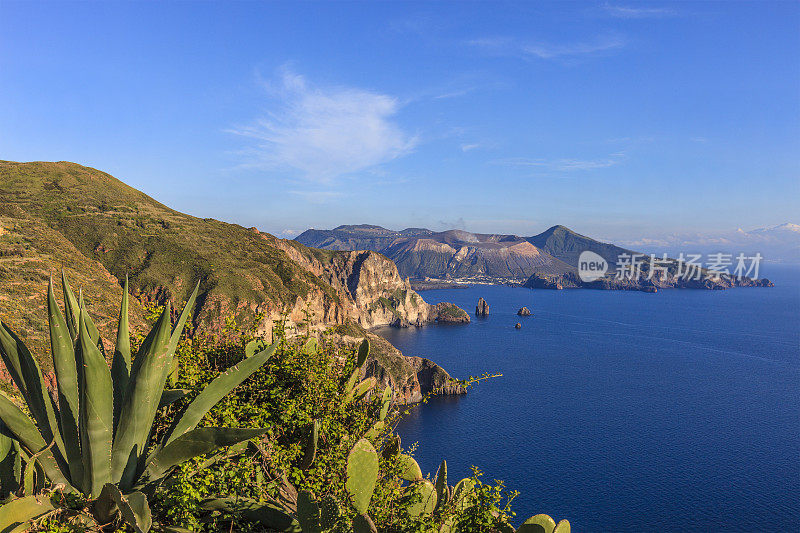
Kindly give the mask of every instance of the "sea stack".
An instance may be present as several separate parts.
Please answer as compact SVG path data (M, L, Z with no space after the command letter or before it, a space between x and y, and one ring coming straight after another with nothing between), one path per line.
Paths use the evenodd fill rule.
M518 310L517 315L520 316L531 316L532 313L531 312L527 307L522 307L522 308Z
M515 329L521 329L522 327L521 322L520 324L519 322L515 324Z
M489 306L487 302L481 297L478 301L475 312L476 316L487 316L489 313Z

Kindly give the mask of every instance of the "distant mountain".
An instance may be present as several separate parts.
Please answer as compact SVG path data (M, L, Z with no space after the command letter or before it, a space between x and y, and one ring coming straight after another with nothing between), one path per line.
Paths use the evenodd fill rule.
M553 226L540 234L530 237L502 234L480 234L459 230L436 232L427 229L411 228L399 232L372 225L338 226L332 230L309 230L296 237L297 241L309 247L333 249L367 249L382 253L395 262L400 274L424 285L453 281L487 282L492 283L517 282L533 288L592 288L616 290L642 290L653 292L660 288L673 288L722 289L734 286L772 286L768 280L732 279L706 279L707 270L700 271L704 279L700 281L681 277L677 261L670 260L653 275L649 275L650 267L648 260L643 261L633 279L616 279L617 262L624 253L629 257L637 252L613 244L605 243L577 233L562 225ZM579 255L587 250L599 255L608 263L606 276L594 281L583 281L578 274Z
M621 254L631 254L631 251L612 244L605 243L577 233L562 225L556 225L538 235L525 239L529 242L553 256L573 267L578 268L578 256L584 251L592 251L606 259L612 269L616 266L617 260Z
M628 250L583 236L563 226L555 226L536 236L527 237L505 234L480 234L459 230L436 232L422 228L409 228L398 232L373 225L349 225L327 230L309 230L296 237L297 241L307 246L332 250L355 249L367 249L380 252L395 261L401 275L416 279L525 280L533 274L557 276L576 272L579 254L586 250L594 251L606 259L612 269L619 254Z

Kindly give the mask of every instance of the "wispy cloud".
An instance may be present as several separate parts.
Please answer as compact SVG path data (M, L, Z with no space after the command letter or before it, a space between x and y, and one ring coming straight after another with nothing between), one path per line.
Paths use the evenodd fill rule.
M657 7L634 7L605 3L602 7L605 12L611 16L618 18L632 19L653 18L660 18L672 16L677 14L675 10L669 8Z
M504 55L514 55L524 58L551 60L574 58L582 56L592 56L626 47L627 41L623 36L614 33L599 36L591 40L563 43L523 41L511 39L506 37L491 37L469 40L468 45L480 48L489 53Z
M573 159L569 158L555 159L510 158L497 161L498 163L506 165L522 167L531 167L542 168L553 171L566 172L592 170L611 167L620 164L625 160L626 156L625 152L618 152L601 159Z
M464 152L468 152L473 150L478 149L484 146L482 143L470 143L466 144L462 144L460 147L463 153Z
M557 58L597 54L598 53L618 49L624 47L626 43L625 39L618 35L606 35L598 38L592 41L566 44L551 44L543 43L526 45L522 47L523 52L529 55L543 59L553 59Z
M244 152L247 158L245 165L250 166L289 171L303 179L327 184L339 176L351 174L382 164L409 153L418 140L404 131L393 120L400 108L398 100L391 96L363 89L350 87L314 87L302 76L285 69L281 73L277 84L272 84L268 87L275 97L274 105L268 114L260 117L251 124L228 130L232 133L253 139L256 143Z

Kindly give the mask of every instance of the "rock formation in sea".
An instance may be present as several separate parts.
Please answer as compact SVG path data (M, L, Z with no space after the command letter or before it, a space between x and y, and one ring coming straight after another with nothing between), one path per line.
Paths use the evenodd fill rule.
M515 324L515 329L521 329L522 327L521 322L520 324L519 322Z
M532 313L531 312L527 307L523 307L519 309L517 313L518 316L531 316Z
M489 306L487 302L481 297L478 301L476 306L476 310L475 312L476 316L487 316L489 313Z

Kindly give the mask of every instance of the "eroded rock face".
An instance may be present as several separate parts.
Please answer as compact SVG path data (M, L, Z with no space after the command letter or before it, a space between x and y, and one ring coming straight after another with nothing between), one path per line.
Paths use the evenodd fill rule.
M304 309L310 308L315 312L312 320L322 324L341 323L348 319L352 319L364 328L389 325L398 327L421 326L439 321L462 321L467 314L452 304L429 305L412 289L408 280L401 277L392 261L377 252L365 251L346 251L333 253L326 262L304 255L289 242L278 240L278 244L293 260L336 290L338 298L336 305L325 305L325 293L312 294L293 309L293 314L302 321Z
M476 316L487 316L489 313L489 306L487 302L483 298L479 298L478 302L476 306L476 310L475 312Z
M461 394L466 393L466 387L454 382L449 374L438 365L425 358L404 356L400 351L383 338L372 333L366 333L371 345L370 355L365 366L364 377L375 376L378 382L378 388L383 388L390 384L395 394L395 400L401 404L409 404L421 401L424 395L433 392L440 394ZM353 338L353 342L361 340Z

